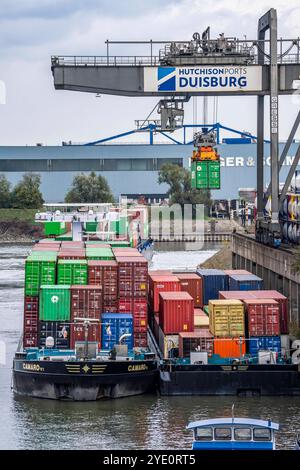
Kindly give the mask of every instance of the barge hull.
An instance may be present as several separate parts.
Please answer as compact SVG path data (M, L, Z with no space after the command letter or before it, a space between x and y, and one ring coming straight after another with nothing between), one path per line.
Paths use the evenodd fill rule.
M136 371L128 372L128 363L116 364L107 364L107 373L96 368L94 364L86 363L75 366L67 371L63 370L66 366L62 364L49 363L42 366L47 370L24 370L27 366L26 361L15 360L13 372L13 389L16 394L23 396L48 399L78 401L94 401L106 398L120 398L143 394L154 390L157 382L157 368L155 363L147 365L148 369L140 372ZM84 372L87 368L91 368L88 372Z
M219 370L207 367L200 370L174 368L170 371L160 371L159 387L161 395L166 396L170 396L174 395L181 396L195 395L200 396L216 395L243 396L300 396L300 372L297 366L285 367L285 368L269 366L268 371L264 368L261 370L257 367L253 369L248 368L243 370L236 369L224 370L220 367Z

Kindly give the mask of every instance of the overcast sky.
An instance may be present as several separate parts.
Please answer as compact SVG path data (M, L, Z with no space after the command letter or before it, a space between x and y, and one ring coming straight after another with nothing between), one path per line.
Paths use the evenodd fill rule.
M134 128L134 119L144 119L158 100L150 98L129 98L104 95L97 99L94 94L55 90L50 67L50 56L67 54L82 55L105 55L105 40L149 40L190 39L194 31L201 32L210 24L212 38L223 32L228 36L256 38L258 17L271 7L277 8L279 36L292 38L300 36L300 0L150 0L1 0L0 33L0 79L6 84L6 105L0 105L0 145L20 145L37 143L58 144L64 139L80 142L93 140ZM219 98L218 120L226 125L256 133L255 98ZM292 97L280 97L280 138L286 138L300 105L292 102ZM192 100L186 107L186 123L192 123ZM198 115L200 121L202 97L198 100ZM126 50L115 49L116 53L128 54Z

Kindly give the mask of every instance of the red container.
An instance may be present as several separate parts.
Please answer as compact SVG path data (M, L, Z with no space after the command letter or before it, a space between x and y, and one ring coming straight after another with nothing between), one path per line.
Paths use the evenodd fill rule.
M133 256L125 257L121 257L117 256L116 260L118 264L119 293L120 298L132 297L136 298L138 297L147 298L148 290L148 262L143 256L139 257Z
M203 329L193 332L179 332L179 357L190 357L190 352L207 352L210 358L213 354L213 336L208 329Z
M70 348L73 349L75 348L75 343L78 341L83 342L81 341L85 341L85 329L83 325L83 324L78 322L71 325L70 344ZM100 321L99 324L92 324L89 326L88 337L88 341L91 342L98 342L98 344L99 350L101 345L100 342L101 337L100 339L101 334L100 333L101 330L100 325Z
M37 297L26 296L24 300L24 314L23 319L24 323L23 338L23 347L36 347L38 342L38 320L39 302L39 298Z
M118 265L116 261L112 260L89 260L88 263L88 281L90 285L103 285L103 295L106 300L110 299L115 300L117 299L118 291Z
M43 243L48 244L59 244L60 246L61 242L60 241L52 240L54 241L49 241L49 239L48 238L44 238L44 239L39 240L39 244L45 244Z
M57 257L59 259L85 259L86 255L85 256L85 251L80 249L76 250L69 250L65 249L59 251Z
M276 301L268 299L250 299L244 302L247 314L248 322L248 328L249 336L276 336L280 335L280 325L279 321L280 317L280 312L279 305Z
M134 329L134 333L141 333L147 331L148 321L148 315L147 300L139 298L134 299L130 298L120 298L118 302L118 313L129 313L133 315Z
M147 347L147 333L135 333L134 336L134 347L138 347L143 348Z
M280 328L281 334L288 334L289 330L288 309L288 299L284 295L279 292L275 290L259 290L255 291L251 291L257 299L274 299L279 305Z
M186 291L187 292L193 297L194 301L194 306L197 307L203 307L202 284L202 278L196 274L192 273L176 273L176 277L179 279L182 291Z
M32 247L32 251L59 251L60 247L60 244L50 243L42 243L44 244L37 243Z
M38 341L38 334L37 332L33 332L27 333L24 332L23 339L23 347L26 348L33 347L37 347Z
M171 275L163 276L159 275L157 276L152 274L149 278L149 299L150 307L153 312L159 312L159 294L162 292L180 292L181 288L179 279L175 275Z
M231 299L244 301L248 299L254 299L255 297L252 292L255 292L253 291L219 291L219 299Z
M71 286L71 318L72 320L77 317L85 317L99 319L103 309L103 301L102 286L78 285L74 286Z
M149 277L156 276L166 276L173 275L172 271L170 270L149 270Z
M194 302L192 297L186 292L161 292L159 302L159 322L161 328L165 334L176 334L180 332L189 332L194 331Z
M243 301L249 299L273 299L279 303L280 315L280 328L281 334L288 334L288 299L284 295L279 292L275 290L255 290L251 291L219 291L219 299L234 299Z
M136 248L128 247L129 248L123 247L117 247L112 249L113 252L116 257L119 256L123 257L130 256L134 256L139 257L143 256Z

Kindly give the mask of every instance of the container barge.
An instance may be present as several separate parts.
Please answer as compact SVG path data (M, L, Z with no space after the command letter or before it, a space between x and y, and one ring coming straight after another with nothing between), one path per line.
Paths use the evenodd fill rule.
M158 377L158 365L156 357L147 347L147 328L148 262L129 237L120 236L120 229L115 230L113 240L107 232L99 232L89 221L81 222L81 230L74 230L82 215L74 214L61 215L60 211L51 215L47 213L38 215L38 220L43 220L47 237L35 245L25 262L24 323L23 334L13 362L13 391L20 395L42 398L82 401L131 396L154 390ZM71 219L70 227L63 221L57 219ZM84 213L86 219L92 214ZM101 217L104 225L106 217Z
M148 262L142 254L127 241L63 240L60 234L51 235L48 228L48 237L35 245L25 263L24 329L22 339L13 362L13 389L17 394L42 398L73 400L92 400L130 396L157 390L164 395L300 395L300 341L289 335L288 299L278 292L263 290L263 280L246 271L199 270L193 273L148 270Z

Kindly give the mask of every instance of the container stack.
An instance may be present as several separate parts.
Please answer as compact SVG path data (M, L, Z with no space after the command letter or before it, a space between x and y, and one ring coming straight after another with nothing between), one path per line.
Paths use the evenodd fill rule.
M148 263L138 250L129 247L129 241L116 240L112 245L98 241L80 242L65 240L46 239L35 245L25 263L24 335L23 347L44 347L48 336L54 338L54 348L65 349L75 349L75 343L85 341L86 332L83 319L89 319L88 342L97 342L98 348L108 349L119 340L119 336L126 335L123 340L130 347L147 347L147 331Z
M118 308L120 313L131 313L133 317L134 337L134 347L145 347L147 344L147 334L148 320L147 307L148 285L148 264L146 259L134 249L126 249L116 248L113 250L118 266L119 293L118 302Z
M260 362L264 348L273 352L280 353L282 347L286 353L289 349L288 326L288 313L287 298L276 291L263 290L263 280L245 270L230 270L224 271L212 269L200 269L195 273L173 273L169 270L151 271L149 275L149 318L152 330L165 359L177 357L185 359L193 352L207 352L209 358L213 356L216 361L239 359L247 354L255 361Z
M240 357L240 352L244 355L246 351L245 336L245 328L244 307L242 302L238 300L209 300L209 327L210 331L214 337L214 353L218 354L222 357Z

